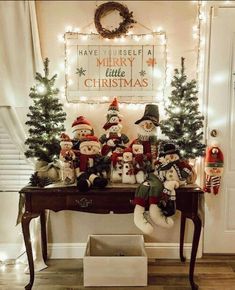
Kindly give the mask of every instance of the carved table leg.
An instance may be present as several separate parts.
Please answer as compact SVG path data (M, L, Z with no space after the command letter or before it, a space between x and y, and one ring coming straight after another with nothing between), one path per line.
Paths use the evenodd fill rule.
M22 222L22 227L24 239L26 250L28 261L30 276L30 282L25 287L26 290L31 290L34 280L34 266L32 250L30 235L29 225L31 220L34 218L38 217L38 214L34 214L29 212L25 212L22 217L21 224Z
M182 211L181 215L181 219L180 234L180 258L182 262L185 262L186 260L185 256L183 255L184 239L185 229L186 217Z
M192 290L196 290L199 288L197 284L195 284L194 279L194 272L196 257L200 237L201 229L202 222L199 216L196 216L192 218L194 225L194 231L192 247L190 263L189 278Z
M42 249L42 254L44 262L46 262L47 258L47 243L46 226L46 222L45 211L43 211L42 213L41 211L40 217L41 229L41 233Z

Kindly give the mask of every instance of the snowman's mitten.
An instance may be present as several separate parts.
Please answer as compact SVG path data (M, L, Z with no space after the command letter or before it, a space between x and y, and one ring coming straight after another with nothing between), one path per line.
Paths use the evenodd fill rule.
M107 179L103 177L98 176L94 178L93 181L93 186L99 188L103 188L107 186L108 182L108 181Z
M169 199L168 201L163 203L163 202L160 201L158 205L162 212L162 213L165 217L169 217L174 215L176 211L176 205L175 200L173 200Z
M179 187L179 182L174 180L169 180L171 181L165 181L164 183L164 187L169 190L171 191L175 190L174 189Z

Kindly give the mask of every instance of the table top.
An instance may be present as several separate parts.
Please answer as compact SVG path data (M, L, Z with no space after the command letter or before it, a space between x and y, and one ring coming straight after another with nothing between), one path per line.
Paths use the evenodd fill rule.
M76 185L69 186L65 186L61 184L52 184L48 186L44 187L39 187L27 186L21 189L19 193L39 193L39 192L43 194L52 193L58 193L64 194L62 193L76 194L80 193L90 195L88 194L111 193L134 193L139 184L133 184L111 183L113 184L108 184L108 186L104 188L100 189L96 188L93 188L86 192L80 192L77 187ZM176 189L176 192L179 193L193 192L197 193L202 194L204 193L202 189L196 184L187 184Z

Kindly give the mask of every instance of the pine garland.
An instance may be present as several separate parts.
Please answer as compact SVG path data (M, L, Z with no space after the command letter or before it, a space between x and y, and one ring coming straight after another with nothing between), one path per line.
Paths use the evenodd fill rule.
M47 57L44 62L44 76L37 72L35 78L37 84L30 88L30 92L29 96L33 101L33 105L29 106L29 112L27 115L28 119L26 123L29 127L29 136L24 143L29 146L25 154L26 158L35 157L39 160L50 162L58 158L60 150L59 139L60 134L64 131L64 126L63 124L66 118L66 115L63 111L63 106L57 97L59 90L54 87L57 75L55 75L51 78L49 78L49 61Z
M29 184L32 186L39 187L44 187L52 183L52 181L47 177L41 178L38 176L38 172L36 172L31 175Z
M197 95L198 93L196 80L187 81L187 77L185 73L184 58L181 58L181 70L175 68L175 74L171 83L173 89L169 98L170 102L169 106L165 109L167 118L161 122L160 126L163 134L165 134L170 140L174 140L181 149L180 153L184 159L193 158L199 156L203 156L205 152L205 145L201 142L203 138L203 123L204 117L200 114L199 109L198 99Z

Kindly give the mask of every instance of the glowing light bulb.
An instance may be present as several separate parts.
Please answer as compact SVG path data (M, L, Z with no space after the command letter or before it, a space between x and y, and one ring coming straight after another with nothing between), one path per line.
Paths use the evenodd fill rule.
M73 26L69 25L67 27L66 25L65 31L68 32L72 32L72 27Z
M65 64L66 63L63 62L59 63L59 65L60 69L64 70L65 66Z
M80 99L82 101L86 101L87 99L87 97L85 96L81 96Z
M196 153L197 151L196 147L195 149L194 147L192 150L193 153Z
M128 108L129 110L133 110L134 108L134 104L128 104Z
M64 35L62 34L58 34L57 37L58 41L62 43L64 42Z
M88 35L82 35L81 38L84 42L85 41L88 39Z
M153 76L156 78L161 78L162 74L161 70L157 68L154 68L153 72Z
M37 88L37 92L40 94L42 94L46 93L46 88L43 84L39 84L38 86L37 84L36 90Z
M79 26L78 28L77 26L74 30L74 32L77 32L77 34L80 30Z
M164 29L160 26L159 26L156 31L158 32L162 32L163 30Z
M125 42L125 38L122 36L120 39L121 42Z
M140 40L140 36L136 35L132 38L137 42L141 41Z
M156 100L159 102L163 101L163 93L158 93L156 97Z
M106 96L103 96L102 99L104 101L108 101L110 99Z
M202 46L204 46L206 42L205 37L201 37L200 44Z
M146 39L144 40L149 40L153 37L152 36L151 34L146 34L144 38Z
M194 25L192 29L194 31L192 32L197 32L198 30L198 26L196 25Z
M163 45L165 45L167 43L166 38L164 38L160 40L160 44Z
M73 83L73 80L69 79L68 82L69 87L70 86L73 85L74 81Z
M207 19L206 18L205 13L201 12L199 15L199 20L203 21Z
M181 112L181 108L180 107L176 107L174 110L174 114L175 113L177 114Z

